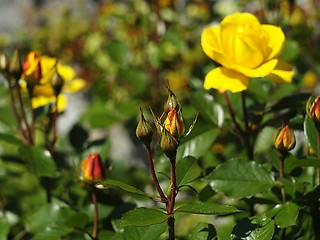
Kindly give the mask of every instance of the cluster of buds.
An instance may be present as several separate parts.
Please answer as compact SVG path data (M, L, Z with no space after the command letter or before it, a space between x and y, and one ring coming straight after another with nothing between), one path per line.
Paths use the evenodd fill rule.
M179 145L180 139L189 135L193 128L195 124L197 117L194 121L187 132L185 132L185 125L182 116L182 110L181 105L172 91L168 88L169 95L167 100L164 106L164 111L160 117L156 117L152 110L151 110L157 131L157 132L161 138L160 141L160 146L165 154L169 159L173 159L176 155L177 149ZM137 137L147 146L150 146L152 139L153 132L151 127L144 118L142 110L140 108L140 120L137 127L136 132Z
M82 160L81 166L82 172L82 174L81 179L86 182L91 183L96 183L103 180L105 177L105 169L99 153L92 153L94 154L90 154L86 159Z
M296 141L293 129L291 129L288 125L284 125L276 130L274 138L274 145L276 149L280 152L287 152L291 150L295 147Z

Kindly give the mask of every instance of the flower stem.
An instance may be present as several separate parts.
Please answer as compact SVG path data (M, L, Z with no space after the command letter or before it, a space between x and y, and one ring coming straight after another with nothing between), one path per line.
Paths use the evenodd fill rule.
M49 150L51 154L54 152L55 144L57 140L57 121L59 113L58 110L58 95L56 98L54 110L52 122L52 137L51 142L49 146Z
M33 141L32 132L28 122L24 106L24 102L23 104L21 89L17 81L16 85L16 89L18 98L19 107L20 107L21 116L27 130L28 142L29 140L30 145L33 145Z
M24 142L29 145L30 145L29 140L26 133L23 128L21 124L21 120L16 107L12 90L11 82L8 78L8 90L10 101L11 108L13 113L14 117L15 118L17 123L18 129L23 138Z
M285 156L284 158L283 154L281 154L280 161L280 165L279 170L280 174L280 178L283 178L284 176L284 164ZM286 194L284 185L282 185L281 188L282 202L285 203L286 201Z
M95 188L92 188L92 202L94 206L94 217L93 226L92 235L93 239L97 239L98 229L98 209L96 193Z
M173 240L175 239L175 235L174 224L175 221L173 213L174 209L176 194L177 191L176 186L176 161L175 157L171 159L170 160L170 177L171 189L169 199L169 201L167 205L167 211L168 215L170 215L168 219L169 237L169 240Z
M318 154L317 152L318 156L318 160L320 161L320 130L317 126L317 140ZM318 168L318 185L320 185L320 168Z
M166 203L168 200L164 193L163 192L160 185L157 177L156 174L154 167L150 146L148 146L146 147L147 153L147 157L149 165L150 170L152 175L153 181L158 192L159 193L161 202L162 202Z
M250 141L251 132L249 126L248 114L246 104L246 91L242 91L241 93L242 101L242 108L244 120L245 126L245 132L242 134L243 138L247 153L247 156L249 160L253 160L254 156L253 155L253 147Z
M224 95L227 107L228 110L231 118L235 126L239 133L239 134L243 135L244 132L240 125L238 123L235 117L235 115L230 103L230 101L228 97L227 92L224 92Z

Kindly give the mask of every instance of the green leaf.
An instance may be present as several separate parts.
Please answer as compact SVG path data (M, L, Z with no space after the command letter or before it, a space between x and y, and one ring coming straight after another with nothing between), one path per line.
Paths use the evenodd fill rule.
M275 224L273 220L269 219L267 220L265 224L261 225L256 223L255 221L251 221L250 219L246 218L241 220L240 220L234 228L233 230L234 240L250 240L254 239L261 240L271 240L274 234Z
M4 218L0 218L0 240L7 240L8 238L8 236L6 235L8 235L10 230L10 226L9 222L7 222Z
M126 183L120 181L114 180L106 180L100 183L96 184L96 187L100 189L103 189L111 187L115 187L119 188L124 191L146 197L151 198L156 196L149 195L146 193Z
M74 214L66 220L67 225L73 227L82 228L86 227L85 226L89 221L89 216L87 214L79 212Z
M161 211L156 209L142 208L136 208L126 213L122 216L121 225L122 227L135 226L140 226L140 227L158 224L162 223L168 219L168 215Z
M151 225L150 226L140 227L133 226L125 228L124 234L123 236L124 240L158 240L161 235L161 234L165 232L167 228L167 224L168 223L164 222L163 223Z
M209 223L201 223L203 222L199 223L198 224L188 235L188 236L187 240L212 240L216 239L216 231L213 225Z
M289 156L291 157L285 159L285 167L286 171L290 172L291 171L295 168L298 167L311 167L320 168L320 163L319 159L315 158L299 159L297 159L294 157Z
M221 164L210 174L206 178L209 182L210 186L215 190L219 192L223 192L227 195L231 197L237 198L242 197L248 197L260 192L264 192L269 190L274 184L274 180L272 174L256 163L238 159L233 159L225 163Z
M186 184L191 182L200 176L202 169L198 166L197 161L194 157L190 157L190 156L182 159L177 163L176 170L176 183L178 187Z
M309 144L312 148L315 153L319 152L318 151L317 140L317 130L312 119L306 114L305 116L304 127L304 133L309 143Z
M240 212L237 208L232 206L226 205L222 205L209 202L195 202L183 206L176 209L175 212L182 212L194 214L214 215L223 215Z
M188 140L187 140L181 144L180 145L177 151L177 159L180 159L187 156L192 156L198 159L199 158L203 156L209 149L212 145L214 141L217 137L219 133L218 129L213 129L208 131L207 131L196 136Z
M207 93L201 92L199 91L192 94L192 98L191 98L195 106L204 117L208 119L214 124L217 126L221 127L223 123L224 119L224 113L223 109L220 104L216 103L213 96Z
M282 205L280 209L277 213L275 217L275 219L276 225L277 225L281 228L285 228L291 226L293 226L297 224L297 220L300 209L301 208L297 205L291 202L287 202L286 204Z
M0 133L0 140L2 140L8 143L16 145L21 145L22 143L22 141L14 136L15 135L3 133Z
M56 167L55 163L48 150L38 147L22 146L19 148L19 152L24 160L29 164L31 169L38 177L43 176L47 176L51 177L55 175L56 171Z
M53 232L58 235L61 236L69 232L70 230L65 223L67 219L71 217L72 210L63 204L57 203L53 203L49 204L46 204L40 207L33 215L29 216L26 220L26 230L33 233L46 232Z
M270 221L270 222L263 226L259 228L254 229L252 232L250 232L249 236L243 239L251 240L253 239L266 240L271 240L274 234L274 232L275 226L274 221Z

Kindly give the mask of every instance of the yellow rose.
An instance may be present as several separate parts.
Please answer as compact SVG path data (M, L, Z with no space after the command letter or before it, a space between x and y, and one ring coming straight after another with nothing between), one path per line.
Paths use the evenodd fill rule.
M54 103L56 100L55 92L51 84L51 80L56 71L57 71L60 76L63 80L62 94L59 94L58 99L58 111L60 112L66 109L67 103L67 98L63 93L70 93L77 92L84 88L85 84L85 80L75 77L75 72L73 68L69 66L60 63L57 59L42 55L38 54L36 56L35 52L30 52L27 57L25 70L21 77L25 82L22 81L21 84L24 89L28 83L29 77L28 76L32 74L37 70L35 67L31 68L31 66L38 66L40 62L40 70L41 76L37 84L33 88L32 105L34 109L38 108L47 104Z
M278 83L291 82L294 72L289 64L278 59L279 56L282 51L285 40L285 36L280 27L265 24L261 24L255 16L249 13L235 13L224 18L219 26L210 26L204 29L201 38L202 48L206 55L216 62L222 65L210 71L205 78L204 87L206 89L214 88L222 92L229 90L232 92L239 92L247 89L249 82L249 78L256 78L268 76L274 81Z

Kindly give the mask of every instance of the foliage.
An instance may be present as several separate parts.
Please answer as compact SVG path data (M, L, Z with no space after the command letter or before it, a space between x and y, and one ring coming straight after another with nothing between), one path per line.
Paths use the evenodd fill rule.
M306 1L306 6L300 6L297 1L196 1L148 1L144 0L124 1L81 1L60 8L54 18L50 13L51 3L31 8L26 23L12 41L0 41L1 94L0 109L0 240L9 239L58 239L169 240L282 239L319 239L320 211L320 159L319 145L320 137L318 97L309 97L319 94L320 55L316 47L319 41L318 12L309 10L318 8L316 1ZM213 69L227 68L208 53L211 48L201 49L201 35L204 30L236 12L250 11L263 25L269 24L281 27L286 39L281 58L292 66L295 73L292 82L280 85L268 73L259 78L246 74L241 89L217 79L220 91L204 88L205 77ZM41 71L41 56L50 56L50 78ZM41 97L47 97L45 91L35 94L34 90L45 86L50 88L50 101L41 102ZM138 123L147 136L141 143L135 135ZM62 110L58 106L60 90L68 100ZM74 91L66 91L66 84L73 84L70 79L78 80ZM27 75L24 59L32 61ZM227 70L233 70L232 61L228 59ZM40 98L38 105L33 102L36 95ZM259 39L254 37L255 46L260 44ZM233 77L243 73L238 68ZM212 41L208 33L205 41ZM248 57L240 65L247 65Z

